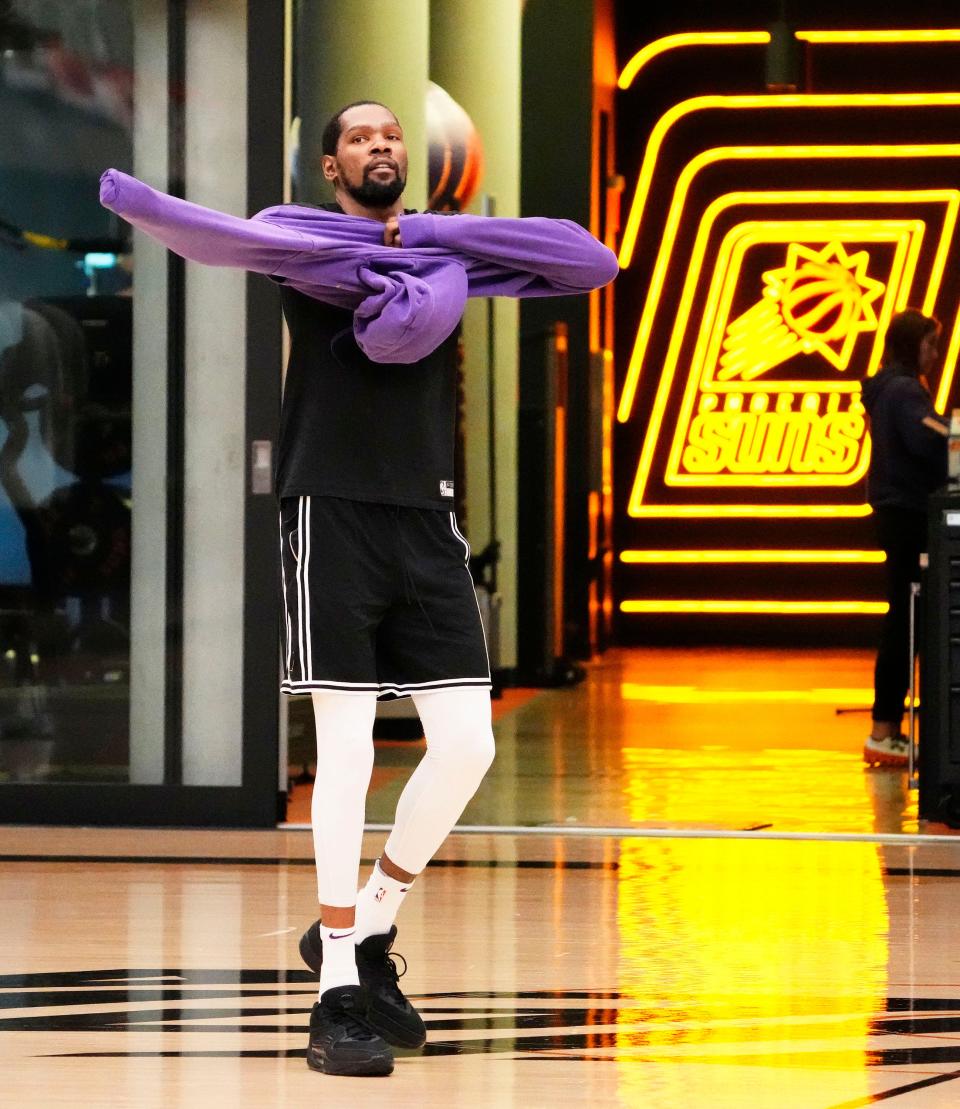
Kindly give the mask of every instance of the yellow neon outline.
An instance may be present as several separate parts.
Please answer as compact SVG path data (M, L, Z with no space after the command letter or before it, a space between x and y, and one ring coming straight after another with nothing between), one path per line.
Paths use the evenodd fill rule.
M802 108L859 107L863 108L960 106L960 93L882 93L729 95L711 94L688 99L671 106L654 125L645 152L619 252L620 268L629 266L660 151L667 133L679 119L699 111L715 109ZM866 145L859 149L874 150L880 147ZM928 148L933 144L919 144L918 149Z
M903 43L916 43L955 42L960 41L960 29L888 29L884 30L803 30L796 32L796 38L819 44L844 44L897 45Z
M802 518L806 517L831 518L863 517L871 515L873 509L867 504L848 504L844 505L727 503L707 504L698 503L657 506L641 506L639 510L628 514L636 517L703 518L734 518L745 517L768 518Z
M862 478L869 463L869 448L865 435L856 466L845 475L784 474L780 475L718 475L712 480L680 472L680 458L698 394L705 391L742 393L783 391L852 394L860 391L859 382L851 379L828 382L715 382L711 375L736 287L736 282L745 252L756 243L776 241L790 242L802 236L807 243L831 240L897 242L897 247L879 322L881 329L892 314L898 297L904 298L913 280L924 224L917 220L866 221L860 220L816 220L764 223L756 220L734 226L726 235L718 253L714 277L700 331L664 473L665 486L725 487L850 486ZM675 322L676 343L672 338L665 364L671 369L670 386L692 306L692 297L703 257L698 258L697 273L685 285ZM882 352L879 328L874 339L867 374L872 375L877 369ZM630 506L641 503L650 469L646 469L642 486L631 495ZM853 202L874 197L853 192L843 199ZM790 203L773 194L762 203ZM904 233L910 234L911 250L905 248ZM716 286L723 281L723 291L716 295ZM669 398L669 389L664 394L664 411ZM703 342L704 332L709 333L709 341ZM659 423L654 442L659 436Z
M638 72L658 56L670 50L686 46L717 45L764 45L770 42L769 32L732 31L734 32L698 32L680 33L662 37L647 44L634 54L624 67L618 78L618 89L625 90L629 88Z
M763 703L797 702L802 703L865 706L872 705L874 698L873 688L821 687L793 690L747 690L713 689L682 685L654 685L632 682L621 682L621 699L648 701L664 704L716 704L746 702Z
M801 342L803 350L818 353L841 373L849 369L850 357L860 335L877 331L880 324L872 303L892 286L899 287L903 259L899 252L894 256L900 265L895 269L896 279L881 282L868 276L866 268L870 261L869 253L862 249L848 255L842 240L833 238L818 249L810 245L811 239L805 230L787 243L787 257L784 265L771 268L761 274L764 285L760 300L781 301L781 317L785 321L792 310L790 302L795 291L793 284L800 274L812 270L820 283L824 280L824 273L835 273L838 266L844 271L845 277L852 277L859 288L858 315L849 321L850 327L836 335L832 332L841 325L838 318L824 336L809 326L804 328L796 321L790 325ZM721 368L716 380L732 381L749 382L766 372L755 365L739 369L723 368L721 359ZM926 224L919 220L913 222L914 237L922 238ZM881 241L872 232L868 232L867 242ZM842 345L838 351L831 345L842 338ZM755 244L764 241L758 233L754 238ZM732 321L726 325L728 334L736 321ZM827 279L828 289L832 280L835 293L835 279Z
M618 87L622 90L628 89L640 71L655 58L670 50L686 46L737 45L766 45L771 40L767 31L734 31L730 32L697 32L668 35L647 44L628 60L618 78ZM803 30L795 32L798 39L821 45L838 44L857 44L866 45L912 43L960 42L960 29L907 29L902 30Z
M888 610L887 602L832 601L730 600L635 599L622 601L619 606L621 612L628 614L726 614L829 615L884 615Z
M885 220L878 231L876 220L823 220L811 221L749 222L737 225L728 232L719 250L711 290L707 297L708 310L701 325L698 352L704 335L708 335L704 357L694 364L711 366L718 360L718 349L723 341L722 329L713 328L713 319L728 317L736 285L729 273L738 274L746 249L761 242L784 241L803 238L807 243L825 241L829 235L856 241L897 242L888 288L893 290L885 299L885 306L878 321L873 351L868 362L868 376L876 370L882 350L880 338L887 321L886 308L905 307L926 225L920 220ZM701 389L717 392L757 392L797 391L801 384L791 382L717 381L709 371L705 376L701 371L699 377ZM859 384L849 379L817 383L817 392L859 392ZM912 233L910 251L904 250L904 231ZM715 296L714 292L723 278L722 292ZM955 208L960 204L960 191L954 199ZM895 228L902 229L898 234L889 233ZM733 259L729 261L731 243ZM710 327L705 325L709 315Z
M953 189L918 190L839 190L833 193L821 190L753 193L749 192L728 193L714 200L705 210L691 254L670 342L628 504L628 514L637 517L751 515L742 505L737 511L719 512L720 505L684 506L642 506L642 500L671 389L683 335L713 224L721 213L736 204L835 203L901 203L905 201L946 203L939 246L931 270L931 281L941 279L960 204L960 191ZM624 422L629 416L645 351L665 279L668 258L674 244L665 235L629 364L617 420ZM801 506L767 506L770 516L862 516L870 513L869 506L848 505L838 506L809 505ZM958 314L946 359L938 399L941 409L950 388L960 345L960 318ZM929 285L923 303L929 312L939 290ZM952 156L960 156L960 144L950 144ZM791 157L804 148L779 148L790 152ZM679 194L684 173L676 188ZM757 148L769 152L778 148ZM680 222L678 213L673 229Z
M934 403L936 411L941 413L945 411L946 405L953 382L954 373L960 351L960 311L954 317L954 324L943 365L943 371ZM930 310L924 307L923 311L927 314L931 314Z
M885 553L879 550L825 549L627 549L620 552L620 561L627 564L656 564L775 563L876 564L885 562Z
M704 167L726 160L802 159L870 158L960 157L960 144L945 144L858 146L853 145L819 146L805 144L800 146L727 147L712 148L697 155L682 169L676 184L631 356L617 412L617 421L624 422L628 419L640 373L640 351L646 347L667 274L686 199L694 178ZM898 190L911 193L914 200L938 199L938 194L947 201L951 230L957 215L956 204L949 206L950 198L956 199L957 190ZM949 246L949 236L945 234L930 274L941 278ZM813 201L831 194L826 190L809 190L804 196ZM882 204L884 194L894 190L877 190L872 197ZM928 296L924 303L924 311L931 311L933 300Z

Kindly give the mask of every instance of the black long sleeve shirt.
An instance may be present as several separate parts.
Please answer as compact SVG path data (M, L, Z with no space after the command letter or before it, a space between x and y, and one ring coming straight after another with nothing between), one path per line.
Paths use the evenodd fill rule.
M875 508L894 507L924 512L929 495L947 481L947 439L924 424L924 417L938 417L930 394L919 380L895 367L888 367L864 382L863 401L870 419L872 450L868 479L868 501Z

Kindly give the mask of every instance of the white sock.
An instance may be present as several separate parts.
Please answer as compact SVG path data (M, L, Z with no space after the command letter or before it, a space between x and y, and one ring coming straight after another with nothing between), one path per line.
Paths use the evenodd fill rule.
M327 928L321 924L319 929L321 936L323 957L321 966L318 997L322 997L323 993L332 988L359 984L355 953L355 931L354 927L344 928Z
M378 859L368 881L358 894L355 943L359 944L369 936L386 934L390 931L400 907L413 882L402 882L385 874Z

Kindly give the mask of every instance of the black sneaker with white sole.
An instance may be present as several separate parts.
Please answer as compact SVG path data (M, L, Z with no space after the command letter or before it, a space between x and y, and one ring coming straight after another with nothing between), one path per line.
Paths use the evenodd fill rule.
M308 1066L325 1074L345 1076L385 1076L392 1072L394 1064L392 1052L386 1042L370 1029L363 1017L367 1006L367 998L364 989L358 986L343 986L326 990L311 1011L307 1055Z
M426 1039L426 1030L420 1015L399 989L398 979L407 969L402 955L391 954L391 949L398 930L393 926L388 933L369 937L356 947L357 968L361 984L367 992L368 1003L365 1018L370 1028L393 1046L414 1049L422 1046ZM299 948L301 956L308 967L319 974L322 964L322 943L319 921L316 921L301 938ZM398 971L395 958L404 962L404 972Z

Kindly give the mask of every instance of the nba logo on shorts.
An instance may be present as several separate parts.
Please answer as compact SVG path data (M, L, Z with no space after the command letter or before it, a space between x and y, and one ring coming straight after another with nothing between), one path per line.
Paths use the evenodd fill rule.
M453 481L443 480L440 483L440 495L443 497L454 497L454 485Z
M374 899L378 902L382 901L386 893L385 887L380 887L377 892Z

